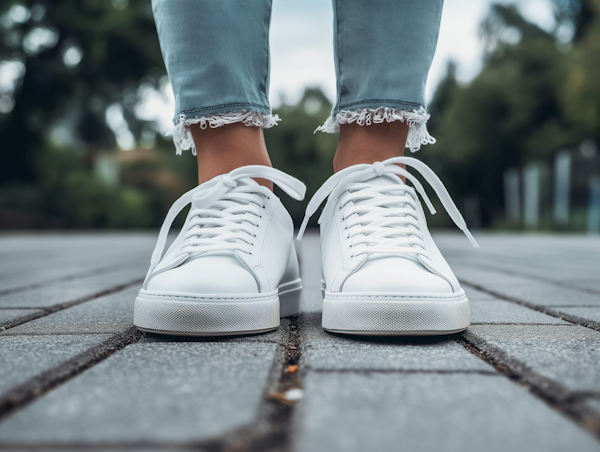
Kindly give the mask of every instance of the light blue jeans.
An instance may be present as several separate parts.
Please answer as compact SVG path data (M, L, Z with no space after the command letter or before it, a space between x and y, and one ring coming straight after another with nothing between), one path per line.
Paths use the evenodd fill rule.
M272 127L279 118L272 116L268 98L270 55L268 38L272 0L151 0L163 56L174 92L176 102L173 134L177 152L190 149L195 153L189 126L214 127L241 121L249 126ZM337 132L340 124L355 123L366 125L379 122L404 121L410 125L407 147L414 152L423 144L435 142L426 129L427 115L425 99L425 84L437 43L443 0L333 0L335 61L337 81L337 99L330 118L318 130L326 132Z

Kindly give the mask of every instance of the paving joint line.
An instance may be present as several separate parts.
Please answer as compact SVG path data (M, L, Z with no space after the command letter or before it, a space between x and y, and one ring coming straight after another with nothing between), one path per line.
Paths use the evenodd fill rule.
M0 395L0 421L9 416L15 411L22 408L56 387L70 380L130 344L137 342L145 334L133 326L122 333L112 336L102 343L34 377Z
M112 270L123 268L129 268L130 265L113 265L105 267L100 267L96 269L83 271L85 272L71 274L65 276L47 280L42 282L17 287L0 291L0 296L3 296L31 289L39 288L61 282L76 280L82 277L102 275L108 273Z
M317 373L345 373L368 374L445 374L443 375L452 374L472 374L492 376L500 376L497 371L483 370L470 370L464 369L448 370L416 369L356 369L346 368L338 369L316 368L311 368L309 367L305 369Z
M292 450L292 418L294 414L296 402L284 398L287 390L294 389L302 389L302 374L296 367L293 372L289 372L290 366L300 365L301 355L300 323L302 314L298 316L287 318L285 326L281 326L284 330L284 340L280 342L283 354L275 357L268 382L266 386L266 391L255 419L252 424L227 433L219 438L212 441L198 442L194 446L198 449L210 452L225 452L242 450L248 452L283 452Z
M13 443L0 443L0 450L4 450L12 452L27 452L31 451L50 452L77 451L95 451L104 452L129 450L138 452L147 450L152 451L182 451L211 452L219 449L211 449L201 448L194 444L184 444L168 442L145 442L144 441L127 443L118 442L110 443L90 443L80 442L53 444ZM237 449L231 452L242 452ZM221 452L230 452L226 449Z
M461 278L460 282L465 285L494 296L494 297L520 305L525 307L562 320L600 332L600 323L592 320L555 310L542 305L538 305L518 299L514 297L505 295L495 291L486 288L480 285L469 282Z
M528 274L524 274L487 265L478 263L476 264L467 263L463 262L459 263L464 266L478 269L479 268L510 276L514 276L522 278L535 280L543 282L554 285L558 287L565 288L578 291L598 295L600 292L596 290L587 288L583 288L552 280L546 279L542 277Z
M41 312L35 312L30 314L5 321L0 324L0 333L1 333L15 327L69 308L110 294L116 293L143 282L143 277L129 282L101 291L69 302L61 303L48 307L40 307Z
M494 346L489 344L486 340L471 332L466 331L453 338L468 351L492 366L503 375L523 387L550 407L573 421L600 441L600 415L584 405L583 400L576 392L570 391L562 385L539 374L522 362L513 358L505 352Z
M100 451L121 450L166 450L217 452L286 452L292 450L292 428L291 423L295 408L295 403L282 397L287 390L295 388L302 389L302 379L300 371L288 372L289 366L299 365L301 356L299 324L300 316L286 319L281 327L284 332L283 341L277 341L282 352L275 355L267 381L265 394L261 402L254 421L248 425L229 431L218 437L205 440L180 443L174 442L147 441L104 443L17 444L0 443L0 449L9 449L13 451L28 451L33 450L48 451L79 450Z
M200 450L208 452L250 451L271 452L283 452L291 449L292 434L291 421L295 408L295 402L287 400L283 397L287 390L295 388L302 389L302 379L299 371L288 372L289 366L299 365L301 356L299 325L300 316L286 320L287 325L283 325L285 337L282 341L277 341L283 352L275 356L267 382L265 394L261 402L256 418L251 424L226 433L217 438L202 441L181 443L157 442L105 443L85 444L81 443L41 444L16 444L0 443L0 449L57 451L68 450L139 450L140 448L150 450ZM103 343L31 379L0 396L0 421L9 416L15 411L22 408L57 386L66 382L130 344L141 341L147 334L132 326L126 332L113 336Z

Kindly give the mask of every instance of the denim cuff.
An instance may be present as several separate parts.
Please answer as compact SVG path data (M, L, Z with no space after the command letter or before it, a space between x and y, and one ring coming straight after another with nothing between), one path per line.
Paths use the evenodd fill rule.
M419 108L407 109L402 109L385 106L381 106L374 108L362 108L351 110L342 110L330 116L323 125L317 128L314 132L321 131L327 133L333 133L338 132L340 124L346 124L355 123L362 126L367 126L378 123L399 121L408 123L409 129L406 143L406 147L412 152L420 150L421 145L429 144L433 144L437 141L428 133L426 124L430 116L423 106L415 105Z
M275 126L280 119L278 115L272 115L268 109L250 110L232 110L230 105L229 107L211 110L204 109L192 112L184 112L174 119L175 126L173 130L166 135L172 135L177 155L181 155L184 150L191 150L193 155L197 155L190 128L197 125L201 129L220 127L229 124L238 123L242 123L248 127L253 126L265 128L269 128Z

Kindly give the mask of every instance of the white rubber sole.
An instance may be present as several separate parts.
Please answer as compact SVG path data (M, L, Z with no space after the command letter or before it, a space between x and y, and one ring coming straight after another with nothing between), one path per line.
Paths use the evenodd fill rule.
M322 325L325 330L336 333L359 335L388 336L427 336L453 334L465 330L470 324L470 312L468 300L464 292L446 297L428 295L418 296L404 296L380 294L370 296L362 294L348 294L332 293L326 291L323 302L323 314Z
M280 285L278 290L268 294L244 296L181 294L174 295L166 294L158 294L141 290L135 301L134 314L134 325L144 331L161 334L189 336L218 336L256 334L274 330L279 326L280 318L298 314L300 310L301 281L299 280Z

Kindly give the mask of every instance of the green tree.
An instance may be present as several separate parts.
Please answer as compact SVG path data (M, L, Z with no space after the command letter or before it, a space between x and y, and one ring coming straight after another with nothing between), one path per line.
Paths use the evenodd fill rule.
M307 186L307 194L303 203L291 200L285 194L281 196L282 201L294 219L298 223L303 219L305 207L312 196L322 184L333 172L333 156L335 152L337 141L337 134L314 133L315 129L324 123L331 111L331 104L321 90L308 88L297 105L284 105L273 111L283 119L277 126L265 131L265 139L274 166L286 172L303 181ZM311 225L316 226L317 214L311 220Z
M142 78L148 83L156 83L164 72L149 0L66 0L47 2L43 0L4 1L0 7L0 62L11 61L22 66L24 73L14 93L14 109L0 115L0 133L1 151L0 180L5 184L9 182L34 182L38 179L37 159L43 151L51 128L61 120L68 122L70 132L83 151L88 152L114 145L114 135L106 125L105 114L107 107L115 102L121 104L133 134L139 136L141 125L132 111L137 99L135 94Z
M558 43L555 33L545 31L522 17L514 5L493 5L489 15L482 25L482 32L487 51L481 73L465 87L456 83L452 66L434 99L430 109L438 115L430 129L439 142L420 157L432 163L447 181L458 200L479 199L482 226L492 226L504 217L503 186L503 174L506 169L520 166L527 162L548 156L562 146L572 143L577 139L562 106L562 93L568 71L569 53Z

